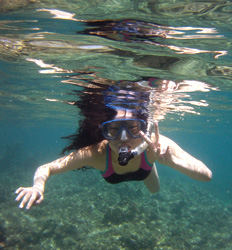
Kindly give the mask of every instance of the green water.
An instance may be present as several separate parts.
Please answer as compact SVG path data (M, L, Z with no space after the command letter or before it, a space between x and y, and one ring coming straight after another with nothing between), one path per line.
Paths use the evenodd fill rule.
M231 229L232 225L231 146L231 78L232 74L231 57L231 43L232 5L230 1L82 1L45 1L0 1L0 146L0 249L22 250L33 249L78 249L93 250L98 249L117 250L122 249L145 250L220 250L232 249ZM42 204L27 211L18 208L14 192L19 186L31 186L35 168L57 158L67 142L59 138L74 133L82 116L72 103L86 95L91 96L91 88L97 84L127 88L139 82L145 82L151 78L172 81L181 85L174 91L162 91L158 85L144 90L154 92L155 118L159 120L160 132L172 139L188 152L203 161L213 171L213 180L209 183L201 183L190 179L165 166L157 165L162 189L158 194L149 194L141 182L135 182L112 185L105 182L98 171L72 172L50 178L46 185L45 198ZM98 23L99 20L109 20L103 25ZM83 90L87 85L91 87L88 93Z

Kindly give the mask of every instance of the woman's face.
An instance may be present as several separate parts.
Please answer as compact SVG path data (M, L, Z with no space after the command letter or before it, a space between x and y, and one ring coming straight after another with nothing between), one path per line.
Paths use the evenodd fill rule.
M129 151L137 147L142 142L142 138L135 138L137 139L132 138L128 132L127 133L126 129L122 129L121 133L117 136L117 138L113 140L109 140L109 144L111 148L114 152L118 154L119 150L119 148L123 147L127 147L129 150ZM117 114L114 119L116 120L125 119L130 119L134 118L132 112L127 110L119 110L118 109ZM129 125L133 132L133 130L136 130L136 128L133 123L133 121L129 121L127 125L128 127ZM112 125L112 129L113 129L117 128L118 124L116 123Z

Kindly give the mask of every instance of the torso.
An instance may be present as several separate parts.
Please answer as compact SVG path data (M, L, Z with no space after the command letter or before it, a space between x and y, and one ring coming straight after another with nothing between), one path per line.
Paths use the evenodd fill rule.
M142 154L135 158L129 161L128 165L124 166L119 165L117 158L117 157L110 148L111 147L107 146L105 156L106 154L105 163L105 171L102 171L102 175L104 179L110 183L114 184L125 181L131 181L135 180L137 181L144 180L149 174L152 169L153 164L149 163L146 152L143 152Z
M92 154L91 161L88 165L99 170L103 172L107 169L106 168L107 148L108 142L109 141L105 140L97 144L95 144L94 149L91 149ZM117 174L124 174L128 172L132 172L138 170L140 166L141 159L141 155L140 155L135 158L131 159L127 165L123 166L119 165L118 160L118 154L115 154L112 149L112 162L114 170ZM153 156L151 151L148 146L146 150L147 159L149 163L155 162L154 156Z

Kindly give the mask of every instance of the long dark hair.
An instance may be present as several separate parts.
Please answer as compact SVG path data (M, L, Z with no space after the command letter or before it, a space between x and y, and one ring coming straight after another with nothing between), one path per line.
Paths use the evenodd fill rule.
M65 137L61 138L68 139L72 142L62 150L62 154L69 151L74 150L100 142L105 139L102 135L100 125L104 122L108 120L112 120L115 116L117 114L116 110L112 108L105 105L103 95L96 93L92 93L91 95L87 94L82 96L82 100L76 101L74 105L78 107L82 116L84 116L84 119L79 121L79 127L75 134Z
M68 139L72 142L62 150L62 154L69 151L76 150L105 140L102 134L100 125L104 122L114 119L117 113L117 109L129 109L132 111L133 117L147 121L148 114L146 108L141 108L141 104L139 104L140 108L138 108L138 103L134 106L129 105L131 100L126 100L124 95L122 100L121 95L117 96L117 89L112 86L97 84L99 88L87 88L86 86L82 92L83 94L78 98L79 100L74 102L74 105L78 108L80 113L85 119L79 121L79 127L75 134L61 138ZM140 93L145 104L146 103L149 93ZM116 105L115 100L120 100ZM139 95L135 95L138 100ZM132 107L131 109L127 107Z

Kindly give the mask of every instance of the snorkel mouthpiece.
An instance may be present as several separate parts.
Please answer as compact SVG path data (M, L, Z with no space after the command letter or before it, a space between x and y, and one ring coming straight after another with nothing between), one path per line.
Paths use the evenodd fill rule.
M118 160L120 165L122 166L126 166L131 159L139 155L147 149L148 145L144 140L141 144L134 149L129 152L129 147L120 147L119 150L119 155ZM150 139L152 131L153 127L153 122L148 122L148 124L146 134Z
M127 165L130 159L131 160L133 157L134 159L134 154L130 152L129 153L129 148L127 147L120 147L119 150L119 155L118 160L120 165L123 166Z

